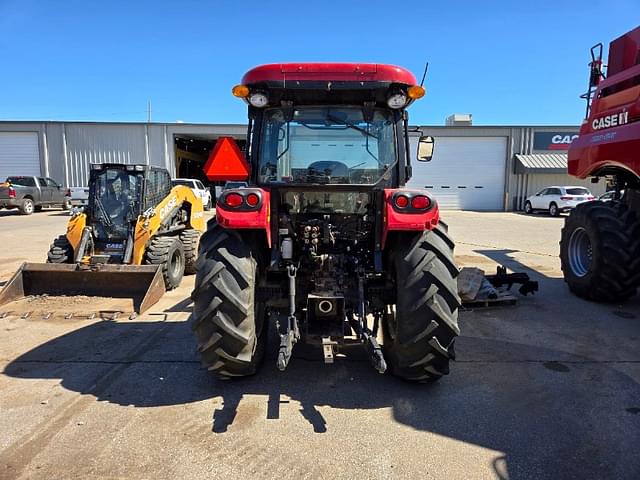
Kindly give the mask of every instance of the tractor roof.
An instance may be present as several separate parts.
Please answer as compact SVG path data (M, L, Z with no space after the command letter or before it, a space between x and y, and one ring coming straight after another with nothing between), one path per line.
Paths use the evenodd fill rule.
M255 67L247 72L242 79L242 84L247 85L262 83L284 83L289 81L300 82L336 81L341 82L370 82L394 84L417 85L416 77L409 71L399 66L380 64L356 63L284 63L282 64L268 64Z

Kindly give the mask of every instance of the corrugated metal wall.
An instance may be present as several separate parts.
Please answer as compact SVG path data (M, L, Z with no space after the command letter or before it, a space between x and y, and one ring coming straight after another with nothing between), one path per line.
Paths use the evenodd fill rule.
M148 145L145 134L146 130L144 125L102 125L98 127L94 125L81 125L67 124L64 128L64 140L66 172L65 182L70 186L79 186L86 185L88 181L90 163L138 163L149 164Z

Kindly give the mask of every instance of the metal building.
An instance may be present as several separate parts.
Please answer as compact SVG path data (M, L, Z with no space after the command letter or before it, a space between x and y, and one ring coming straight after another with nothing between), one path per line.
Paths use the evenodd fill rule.
M578 127L521 127L453 125L416 127L411 146L414 152L420 133L436 137L434 159L428 163L413 162L413 176L409 185L431 190L443 208L473 210L517 210L522 208L526 197L549 185L586 185L596 194L604 193L604 185L580 181L566 175L566 150ZM0 181L10 175L41 175L50 177L67 186L81 186L87 184L89 163L98 162L142 163L167 167L173 176L203 178L201 167L219 136L233 136L242 146L246 140L246 125L236 124L132 123L66 122L22 122L0 121Z

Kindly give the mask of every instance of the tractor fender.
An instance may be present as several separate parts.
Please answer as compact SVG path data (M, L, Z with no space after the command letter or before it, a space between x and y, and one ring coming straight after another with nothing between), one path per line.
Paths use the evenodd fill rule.
M264 231L268 247L271 248L270 209L270 191L258 188L229 189L223 193L216 205L216 222L222 227L228 229L236 229L240 230L245 229ZM230 206L225 200L230 194L237 194L243 197L243 203L236 206ZM251 194L257 194L260 200L254 207L247 204L246 199Z
M383 226L381 246L384 250L389 231L423 232L429 230L433 230L438 224L440 219L439 210L436 200L425 190L411 189L384 189L384 195L383 218ZM429 200L429 206L424 209L416 209L412 208L410 202L406 208L398 208L395 202L397 196L407 196L409 203L414 196L426 196Z

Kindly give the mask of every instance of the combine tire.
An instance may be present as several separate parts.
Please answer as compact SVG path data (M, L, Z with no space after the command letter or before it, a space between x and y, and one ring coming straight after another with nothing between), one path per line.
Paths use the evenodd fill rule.
M393 374L408 380L423 382L434 381L449 373L449 361L455 358L454 339L459 334L458 319L458 309L460 305L456 278L459 271L453 259L453 242L448 235L446 227L441 223L436 229L415 237L411 242L398 243L392 259L392 269L395 275L396 289L396 302L395 311L387 314L383 323L384 343L385 356L388 360Z
M197 256L198 243L200 236L200 231L193 229L188 229L180 233L179 238L183 245L185 263L184 272L186 274L196 274L195 264Z
M73 263L74 257L73 249L66 236L65 235L61 235L54 240L47 255L47 263Z
M176 288L180 285L185 269L185 254L182 242L178 237L168 236L160 236L152 239L145 254L145 263L151 265L162 265L162 269L166 290L171 290Z
M28 198L24 198L19 208L19 212L23 215L30 215L34 212L35 208L34 201Z
M249 247L236 232L227 230L213 222L201 239L198 258L196 279L192 297L194 304L193 313L190 321L198 342L197 348L203 363L208 369L223 378L252 375L257 371L264 355L266 336L265 308L263 303L255 302L255 288L258 274L257 263Z
M583 298L599 302L618 302L626 300L635 294L640 281L640 223L635 214L622 203L614 201L607 202L593 201L578 205L566 220L562 233L560 245L560 259L565 281L573 293Z

